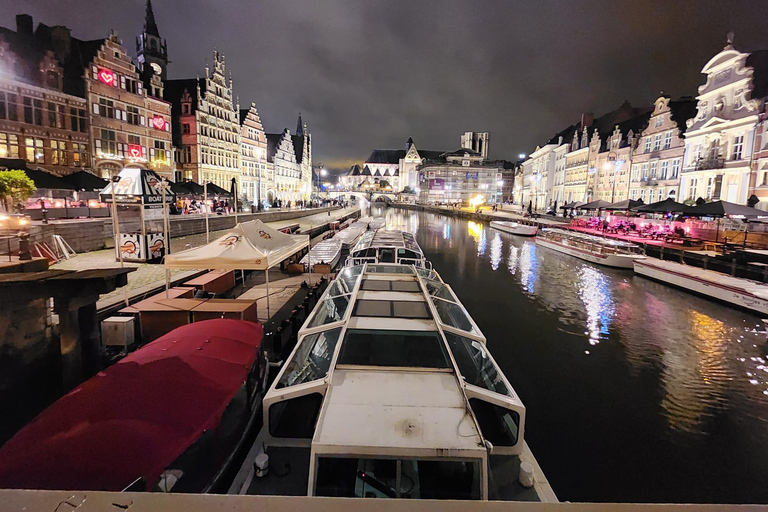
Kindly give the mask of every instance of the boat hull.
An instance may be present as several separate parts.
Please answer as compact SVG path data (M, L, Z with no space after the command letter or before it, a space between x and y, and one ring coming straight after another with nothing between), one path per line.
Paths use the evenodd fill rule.
M538 231L538 226L533 226L511 222L491 221L490 226L495 229L517 236L532 237L536 235Z
M626 269L632 269L634 261L646 258L640 255L618 254L599 254L553 241L545 238L537 237L536 240L537 245L581 259L589 262L613 268Z
M736 307L756 312L768 316L768 300L755 294L763 290L768 298L768 285L752 282L747 280L724 275L713 271L695 268L695 275L691 273L691 268L686 265L664 261L635 261L634 270L636 274L710 298Z

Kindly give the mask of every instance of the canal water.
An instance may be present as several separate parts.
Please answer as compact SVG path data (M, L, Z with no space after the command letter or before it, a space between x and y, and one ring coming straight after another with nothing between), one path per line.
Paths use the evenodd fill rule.
M761 318L619 270L611 270L542 248L532 240L501 233L484 224L434 214L374 206L373 215L386 215L388 227L412 231L434 267L452 287L487 338L490 350L527 407L526 439L560 501L768 503L768 346Z

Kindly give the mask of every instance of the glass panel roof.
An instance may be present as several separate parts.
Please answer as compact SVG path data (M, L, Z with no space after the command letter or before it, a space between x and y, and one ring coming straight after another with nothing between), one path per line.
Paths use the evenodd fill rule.
M358 277L362 273L363 265L356 265L358 266L348 267L339 272L337 279L343 280L347 286L347 289L352 290L356 282Z
M396 265L369 264L367 268L367 273L399 274L414 274L413 270L410 266Z
M307 327L315 327L342 320L350 301L350 295L344 295L325 299L320 302L311 320L308 322Z
M346 282L342 279L336 279L328 285L324 298L337 296L351 293L353 288L348 286Z
M457 302L456 298L453 295L449 288L441 281L434 280L430 279L424 279L428 291L430 295L442 298L449 301L453 302Z
M290 361L276 386L278 389L316 380L323 378L328 373L331 360L341 332L341 328L337 328L304 337Z
M501 372L489 356L487 350L482 343L446 331L444 334L464 380L468 383L503 395L512 396L511 392L502 377Z
M458 304L439 299L433 299L433 302L437 310L441 320L445 324L467 332L472 332L473 328L472 324L462 306Z
M359 330L348 330L345 337L338 360L338 365L356 365L390 367L451 368L442 340L437 332Z

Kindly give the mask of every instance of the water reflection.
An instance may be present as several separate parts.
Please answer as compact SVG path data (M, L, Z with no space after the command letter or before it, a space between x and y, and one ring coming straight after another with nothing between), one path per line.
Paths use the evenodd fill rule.
M585 265L579 271L579 296L584 304L587 317L586 326L588 330L584 333L588 336L590 345L595 345L608 336L610 326L615 310L613 299L610 289L610 279L599 270L594 267Z
M503 248L500 234L496 232L491 243L490 252L490 258L491 266L494 271L498 269L502 258L502 252Z

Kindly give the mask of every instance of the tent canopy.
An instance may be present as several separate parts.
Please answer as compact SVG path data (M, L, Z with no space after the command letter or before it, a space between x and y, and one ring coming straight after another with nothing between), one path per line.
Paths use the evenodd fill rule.
M692 207L688 207L683 211L686 215L702 217L703 216L719 217L734 216L749 218L768 217L768 212L751 207L725 201L715 201Z
M676 202L671 198L664 199L665 200L634 208L635 211L643 213L683 213L688 207L681 203Z
M573 201L565 204L561 206L562 209L577 208L583 205L584 204L578 201Z
M209 195L224 196L232 196L231 192L213 183L209 182L207 185L207 192Z
M165 259L166 268L244 270L265 270L280 263L310 244L306 235L290 235L280 232L258 220L244 223L239 223L223 236L207 245L168 255Z
M38 169L24 169L23 172L34 182L36 189L65 190L70 190L74 191L75 187L63 179L51 173Z
M110 183L102 190L100 194L104 200L109 201L112 195L112 188L114 184L114 192L117 202L124 203L133 203L149 205L155 204L162 205L162 200L161 177L152 170L144 169L131 168L125 169L119 172L120 181L116 184ZM175 194L169 186L165 193L165 199L167 203L175 202Z
M582 205L576 208L582 210L605 209L613 205L612 203L602 200L595 200L597 201L590 202Z
M604 208L610 210L629 210L636 207L644 205L644 201L642 199L636 200L630 199L627 199L614 203L610 206Z

